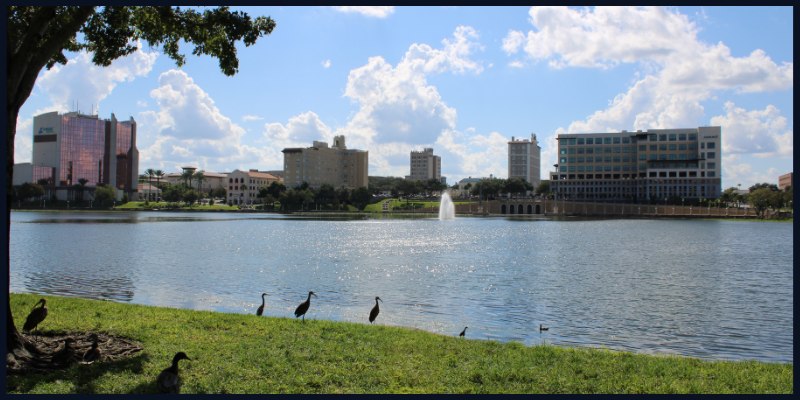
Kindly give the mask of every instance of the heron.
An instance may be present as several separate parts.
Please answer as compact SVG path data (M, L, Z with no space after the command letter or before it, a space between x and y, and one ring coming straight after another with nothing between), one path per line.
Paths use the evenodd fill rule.
M305 314L308 310L310 306L310 300L311 296L317 297L315 293L313 291L309 291L307 300L299 305L296 309L295 312L295 317L299 317L302 316L303 318L303 323L304 321L304 316Z
M267 295L266 293L262 293L261 298L262 296L262 303L258 308L256 314L258 316L262 316L264 310L265 304L265 300L264 296L268 296Z
M466 327L460 332L459 337L465 337L465 332L466 334L467 327Z
M379 309L378 301L382 301L383 300L379 298L381 297L376 296L375 299L376 303L375 305L370 312L369 317L369 322L372 324L378 315L380 310Z
M161 393L179 393L181 384L181 380L178 374L178 362L183 359L188 360L192 360L182 351L175 354L170 367L164 369L157 377L157 384L158 388Z
M23 332L28 332L34 329L44 320L48 313L48 310L46 306L46 300L42 297L34 306L34 307L28 315L23 327ZM42 307L37 307L40 303Z
M90 364L96 361L99 361L101 357L101 353L98 347L98 339L97 334L93 333L88 337L92 340L92 344L90 349L85 352L82 357L83 362Z
M549 329L549 327L546 327L542 325L544 324L540 324L539 331L541 332L550 330Z

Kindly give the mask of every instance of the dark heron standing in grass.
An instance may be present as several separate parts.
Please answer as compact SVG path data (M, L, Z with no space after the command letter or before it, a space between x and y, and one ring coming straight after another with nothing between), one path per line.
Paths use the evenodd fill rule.
M181 384L180 378L178 374L178 362L183 359L190 360L190 358L183 352L177 352L173 358L171 366L163 370L157 377L157 384L158 388L161 393L179 393Z
M27 317L23 327L23 332L28 332L34 329L44 320L48 313L48 310L46 306L46 300L42 297L34 306L34 307ZM39 305L40 303L42 307L35 307Z
M542 325L544 324L540 324L539 331L541 332L550 330L549 329L549 327L546 327Z
M317 297L315 293L313 291L309 291L307 300L299 305L296 309L295 312L295 317L299 317L302 316L303 318L303 323L304 321L304 316L305 314L308 310L310 306L310 300L311 296Z
M380 310L379 309L378 301L382 301L383 300L379 298L381 297L376 296L375 298L376 302L375 306L372 309L369 315L369 322L372 324L378 315Z
M101 353L98 347L98 338L97 334L93 333L89 336L92 341L91 348L84 353L82 358L83 362L88 363L92 363L96 361L99 361L101 357Z
M268 295L266 293L262 293L261 298L262 296L262 303L258 308L256 314L258 316L262 316L264 310L265 304L265 300L264 296Z
M465 337L465 332L466 334L467 327L466 327L460 332L459 337Z

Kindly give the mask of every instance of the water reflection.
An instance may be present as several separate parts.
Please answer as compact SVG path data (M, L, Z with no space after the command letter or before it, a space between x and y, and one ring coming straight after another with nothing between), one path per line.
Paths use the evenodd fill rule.
M311 289L318 294L305 318L366 322L376 295L382 298L379 324L412 327L454 336L468 325L470 338L612 348L657 354L678 354L711 359L752 359L791 362L793 353L792 225L736 221L660 221L638 220L523 221L500 218L458 218L443 224L435 218L330 220L307 216L287 217L273 214L221 213L12 213L11 242L11 291L41 292L194 309L254 314L262 292L269 293L265 315L289 317ZM538 332L539 323L551 327L547 333Z
M62 296L75 296L85 298L101 300L112 300L128 302L134 299L133 280L126 276L110 277L102 277L92 276L80 271L72 271L68 273L60 273L60 271L36 271L29 274L25 286L29 292L43 293Z

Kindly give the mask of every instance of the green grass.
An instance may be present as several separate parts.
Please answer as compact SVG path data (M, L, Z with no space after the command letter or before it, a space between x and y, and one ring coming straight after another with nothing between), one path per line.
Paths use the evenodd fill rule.
M7 376L7 391L11 393L151 393L156 391L155 378L160 370L168 366L175 351L185 351L192 361L181 361L182 393L793 393L793 365L755 362L712 362L672 356L653 356L599 349L564 348L550 345L528 347L516 342L504 343L444 336L407 328L308 319L304 324L294 318L278 318L143 306L45 295L50 314L40 327L45 332L74 332L97 331L126 337L142 342L144 349L138 356L122 361L73 366L66 371ZM40 295L11 294L11 305L18 328Z
M239 206L230 206L226 204L204 205L196 204L189 206L178 203L161 202L149 201L146 206L144 201L131 201L115 207L115 209L127 210L156 209L174 209L187 210L210 211L224 211L239 210Z
M388 199L390 206L390 210L396 212L401 212L407 209L435 208L439 208L440 202L438 201L417 201L413 200L407 201L403 199L392 198ZM367 205L364 210L366 212L383 212L382 204L384 201L379 202ZM458 201L453 204L465 204L470 202Z

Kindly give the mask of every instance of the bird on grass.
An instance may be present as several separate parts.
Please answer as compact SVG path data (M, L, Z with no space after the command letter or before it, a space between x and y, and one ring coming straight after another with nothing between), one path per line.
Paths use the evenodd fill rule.
M74 338L67 338L63 340L63 346L57 351L53 355L51 359L52 363L59 365L70 364L73 360L73 355L74 351L72 347L75 342Z
M544 324L540 324L539 331L541 332L550 330L549 329L549 327L546 327L542 325Z
M183 352L177 352L173 358L171 366L163 370L157 377L157 384L158 388L161 393L180 393L181 380L178 374L178 362L183 359L188 360L192 360Z
M23 332L29 332L34 329L44 320L48 313L48 310L46 306L46 300L43 298L36 303L31 311L27 317L23 327ZM37 307L40 303L42 307Z
M84 363L90 364L96 361L99 361L101 357L101 353L98 347L98 338L96 334L92 333L90 336L92 343L91 348L89 349L83 354L82 359Z
M315 293L313 291L309 291L307 300L299 305L296 309L295 312L295 316L296 318L302 316L303 318L303 323L304 321L304 316L305 314L308 310L310 306L310 300L311 296L317 297Z
M380 310L379 309L378 301L382 301L383 300L379 298L381 297L375 296L376 303L375 305L370 312L369 317L369 322L372 324L378 315Z
M460 332L459 337L465 337L465 332L466 334L467 327L466 327Z
M268 295L266 293L262 293L261 298L262 296L262 303L258 308L256 314L258 316L262 316L264 310L265 304L265 300L264 296Z

